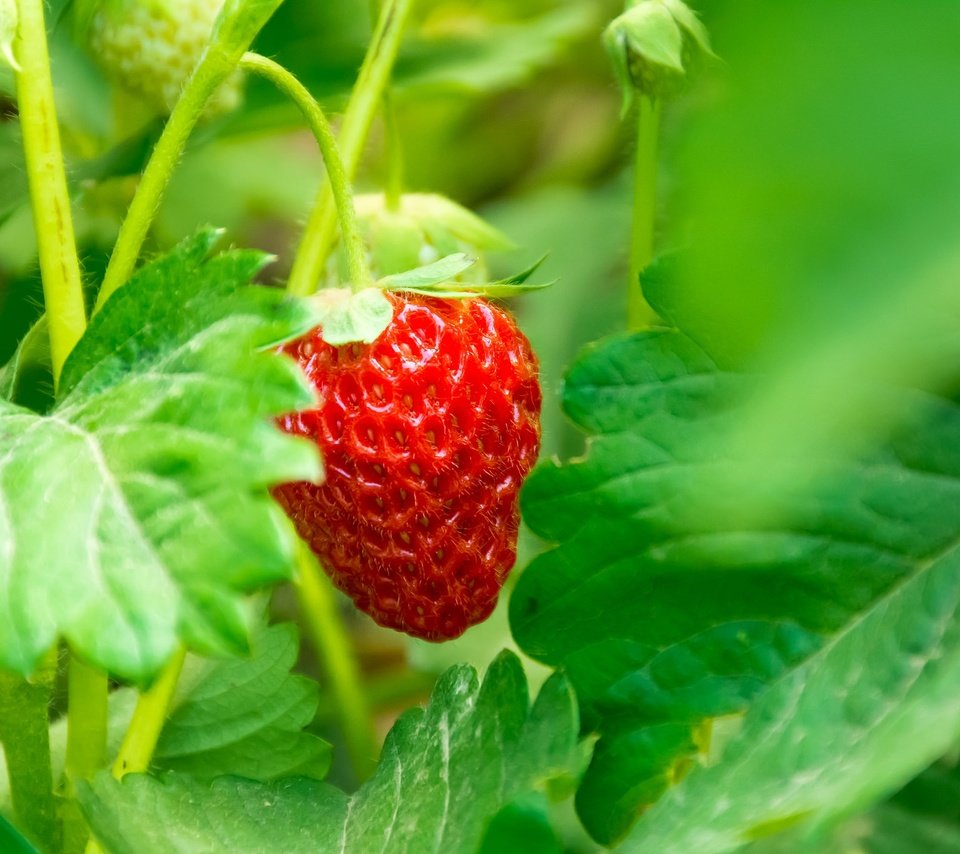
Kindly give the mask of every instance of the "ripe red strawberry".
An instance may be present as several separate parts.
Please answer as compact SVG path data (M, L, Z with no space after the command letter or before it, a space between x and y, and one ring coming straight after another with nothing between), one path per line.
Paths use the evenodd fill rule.
M324 456L328 479L321 485L289 483L276 490L277 497L337 585L380 624L431 640L452 639L491 614L505 579L515 561L518 524L518 489L536 460L539 448L541 397L535 355L508 312L481 299L452 300L406 294L388 294L394 309L393 321L373 343L334 347L322 340L319 328L284 348L301 364L318 391L320 407L283 418L283 429L316 440Z

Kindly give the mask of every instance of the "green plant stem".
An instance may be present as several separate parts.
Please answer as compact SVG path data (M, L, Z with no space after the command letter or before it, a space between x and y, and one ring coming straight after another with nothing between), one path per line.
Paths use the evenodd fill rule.
M56 850L59 845L50 750L48 709L56 672L56 652L47 656L33 680L27 681L13 674L0 671L0 737L5 755L13 809L20 828L43 850Z
M370 276L365 257L365 251L357 220L350 181L346 174L334 134L322 109L306 88L288 71L276 62L254 53L246 53L241 61L240 66L243 70L261 75L272 83L297 105L314 134L324 160L327 176L335 203L346 251L349 275L352 285L358 289L369 284Z
M100 309L109 297L129 279L133 272L151 224L175 169L183 153L190 135L200 118L208 100L235 67L228 57L218 52L209 52L194 72L172 112L148 162L121 228L106 270L103 283L97 297L95 311Z
M351 763L358 780L365 780L375 770L378 751L376 733L369 705L363 691L359 668L337 606L334 590L329 580L305 545L299 547L298 574L296 590L304 622L333 696L339 723L344 734Z
M653 311L644 299L640 284L641 273L653 259L656 200L657 156L659 131L660 103L645 96L639 96L638 128L634 178L632 239L630 261L628 297L628 329L636 331L646 328L654 317Z
M177 650L156 681L148 690L141 693L112 770L113 776L119 780L129 773L142 773L147 771L169 711L170 705L186 658L186 648L181 646ZM86 854L102 854L102 849L97 841L91 838L86 847Z
M154 684L140 695L128 728L113 767L113 776L118 780L129 773L143 773L148 769L165 721L186 658L186 649L181 645Z
M105 764L107 732L108 680L105 672L71 655L68 678L68 731L65 768L68 776L74 779L86 779Z
M83 290L55 104L47 41L43 0L18 0L19 26L14 49L21 69L15 75L26 168L38 248L45 306L48 318L54 382L58 382L63 363L85 330L86 320Z
M105 672L71 655L68 676L68 709L65 769L67 781L67 794L72 795L73 782L79 779L88 779L105 764L106 754L108 707L108 680ZM66 805L63 813L64 831L64 848L66 852L81 851L90 833L76 803L71 802Z
M374 34L344 116L340 131L339 142L347 179L352 181L356 173L364 143L386 87L397 55L405 26L414 0L384 0ZM332 194L329 182L324 180L294 259L287 290L296 295L308 295L315 290L335 239L336 231L336 215L332 205Z
M395 100L388 90L383 97L383 112L386 142L387 170L385 193L385 199L387 210L394 212L399 212L401 206L405 174L405 169L402 136L400 132Z

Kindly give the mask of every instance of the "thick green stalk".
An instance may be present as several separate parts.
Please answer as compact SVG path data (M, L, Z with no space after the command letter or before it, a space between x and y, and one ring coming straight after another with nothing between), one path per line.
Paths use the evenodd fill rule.
M55 384L65 361L86 327L85 305L55 103L46 36L43 0L18 0L19 26L14 50L20 67L16 77L19 114L46 310L51 343L51 356Z
M653 259L656 199L657 156L659 131L660 103L644 95L639 97L637 146L635 159L633 219L628 292L628 328L635 331L645 329L654 317L654 313L644 299L639 283L642 272Z
M106 754L108 707L108 679L105 672L71 656L68 675L68 712L65 768L68 794L72 794L72 783L79 779L88 779L105 764ZM69 802L64 808L64 848L66 852L82 851L90 833L76 803Z
M44 850L56 850L59 846L56 810L50 752L48 708L56 671L56 654L51 652L32 681L27 681L13 674L0 672L0 741L3 745L14 813L20 829Z
M359 668L339 612L331 583L305 545L301 544L299 549L298 574L296 589L301 608L303 619L334 699L338 721L346 739L348 753L357 778L362 781L375 770L378 751L376 734L369 705L363 691Z
M373 37L344 116L340 131L339 142L347 179L352 181L356 174L362 150L394 65L406 23L413 5L413 0L385 0ZM330 183L324 180L297 251L288 283L288 290L295 295L307 295L315 290L335 239L337 221Z
M275 85L297 105L315 136L325 164L326 172L335 202L346 251L350 280L355 289L369 285L370 277L365 256L365 251L354 207L352 190L338 148L336 139L321 107L305 87L288 71L276 62L254 53L246 53L241 61L240 66L243 70L263 76Z

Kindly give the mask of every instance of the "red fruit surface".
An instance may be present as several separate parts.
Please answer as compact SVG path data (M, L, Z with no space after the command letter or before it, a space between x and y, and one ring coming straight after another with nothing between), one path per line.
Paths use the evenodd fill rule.
M278 499L336 584L379 624L430 640L452 639L491 614L505 579L515 560L519 520L518 490L539 454L541 397L537 360L509 313L481 299L455 300L388 294L394 305L394 320L373 344L328 345L317 329L284 348L297 359L318 391L319 408L287 416L280 423L287 432L311 438L322 450L328 479L320 486L300 481L276 489Z

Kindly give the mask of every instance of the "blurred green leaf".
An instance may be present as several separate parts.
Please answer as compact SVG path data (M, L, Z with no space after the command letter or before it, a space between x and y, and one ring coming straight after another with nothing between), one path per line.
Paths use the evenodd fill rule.
M743 727L714 767L696 770L648 813L633 837L657 851L725 851L748 840L757 827L808 813L829 815L873 799L948 748L960 722L950 691L960 689L952 669L960 658L960 624L955 619L960 583L955 547L960 540L960 410L942 399L902 390L875 390L877 406L901 412L901 421L885 445L852 458L833 456L814 482L782 479L777 468L795 469L789 444L758 460L728 438L735 434L759 381L720 371L705 353L676 332L620 337L588 350L567 375L565 411L593 436L586 458L566 465L546 464L533 473L522 494L525 519L535 532L562 545L535 560L520 579L510 603L513 632L525 652L554 666L563 665L577 689L586 726L602 734L578 796L580 813L591 832L605 843L625 833L640 806L657 799L702 749L701 721L747 712Z
M29 842L0 814L0 849L9 854L38 854L33 845Z
M960 244L960 87L953 85L960 46L960 21L950 0L932 0L907 7L895 0L853 0L842 5L825 0L783 5L754 0L738 0L713 7L710 23L713 40L725 62L701 98L701 108L671 161L682 178L676 193L675 241L697 249L683 257L670 311L680 326L725 364L778 364L808 350L813 339L841 340L876 305L910 292L917 278Z
M120 784L105 774L80 787L79 797L96 836L114 852L154 850L192 852L200 845L215 850L282 850L286 852L401 850L471 851L478 846L493 816L522 793L542 788L551 778L570 773L575 764L576 712L572 696L563 676L552 677L530 708L526 681L517 657L504 653L492 664L481 687L474 669L462 666L449 670L439 681L427 708L406 711L387 738L376 774L351 797L323 783L294 778L263 785L230 777L203 784L186 775L169 774L157 779L129 774Z
M266 490L282 480L318 477L320 465L310 448L281 434L266 419L313 402L311 390L292 364L275 355L255 352L311 328L315 321L308 304L284 299L280 292L244 286L264 262L261 253L233 252L206 260L217 234L207 231L140 271L95 317L63 368L58 406L46 417L8 403L0 403L0 542L0 581L8 591L0 627L0 663L26 676L61 635L81 655L112 673L144 681L163 665L181 639L202 650L234 650L246 643L246 621L240 593L289 574L294 534Z

